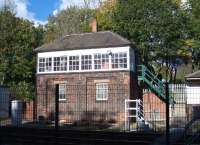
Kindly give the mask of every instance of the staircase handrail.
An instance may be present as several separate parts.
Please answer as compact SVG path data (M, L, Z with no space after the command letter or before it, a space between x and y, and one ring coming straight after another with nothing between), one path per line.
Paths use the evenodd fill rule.
M138 65L138 72L141 73L142 80L149 84L154 91L158 92L160 96L164 98L162 99L165 99L165 94L164 85L162 81L161 81L156 77L154 77L156 76L152 74L154 73L151 73L147 67L143 65Z
M138 65L139 68L142 68L137 70L143 73L142 74L143 78L145 75L146 74L150 77L149 78L153 79L151 80L153 81L157 84L162 84L163 86L163 82L156 77L155 76L146 66L142 65ZM146 72L147 72L148 73L146 73Z

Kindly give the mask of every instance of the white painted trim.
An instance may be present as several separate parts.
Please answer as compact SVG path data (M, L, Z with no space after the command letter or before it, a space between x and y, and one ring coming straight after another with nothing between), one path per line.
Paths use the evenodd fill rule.
M124 70L129 71L130 69L130 47L117 47L113 48L107 48L91 49L77 50L63 51L47 52L37 53L38 57L37 74L49 74L64 73L81 72L94 72L111 71L120 71ZM109 69L95 69L94 66L94 54L99 53L107 53L110 52L115 53L126 52L127 54L127 68L111 68L112 64L111 63L111 56L109 56L109 60L110 66L109 64ZM68 56L67 61L67 71L54 71L54 57L60 57L63 56ZM50 72L39 72L39 58L41 57L47 58L51 57L52 59L52 71ZM81 55L92 55L92 69L88 70L81 70ZM79 56L79 70L69 70L69 56Z
M96 98L96 101L107 101L108 99L109 98L104 99L100 99Z
M70 54L70 56L81 55L88 55L98 53L108 53L110 51L114 53L119 52L128 52L130 47L115 47L111 48L107 48L91 49L75 50L66 51L62 51L46 52L40 52L38 53L38 57L53 57L51 56L56 57L65 55L69 56Z
M84 70L78 71L80 70L66 71L61 71L47 72L37 72L37 74L64 74L62 73L66 74L71 73L75 72L73 73L84 72L103 72L107 71L105 72L119 71L129 71L129 69L127 68L123 68L125 69L100 69L94 70L96 69L92 70L93 69L89 70Z
M200 78L188 78L185 80L200 80Z
M59 101L66 101L68 99L59 99Z
M130 47L127 52L127 67L130 71L130 61L131 63L130 58L131 58L130 53Z

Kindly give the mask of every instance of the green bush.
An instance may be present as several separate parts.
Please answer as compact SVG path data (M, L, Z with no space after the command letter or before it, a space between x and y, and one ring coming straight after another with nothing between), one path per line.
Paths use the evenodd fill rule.
M34 93L34 89L33 84L29 83L22 81L24 82L14 83L10 85L12 95L13 94L15 98L16 99L22 100L26 101L30 101L33 100Z

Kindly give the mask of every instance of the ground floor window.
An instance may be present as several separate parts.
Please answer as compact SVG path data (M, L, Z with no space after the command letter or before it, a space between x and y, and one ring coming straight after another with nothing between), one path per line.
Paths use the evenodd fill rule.
M107 100L108 100L108 83L96 83L96 100L100 101Z
M65 101L66 99L66 84L59 84L59 101Z

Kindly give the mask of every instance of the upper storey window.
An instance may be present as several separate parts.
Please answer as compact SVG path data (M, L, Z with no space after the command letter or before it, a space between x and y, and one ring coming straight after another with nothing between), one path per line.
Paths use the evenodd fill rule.
M51 52L39 53L38 56L38 73L58 73L77 72L96 71L100 71L125 70L131 70L130 66L134 65L132 60L131 62L132 56L130 52L128 47L116 49L107 49L109 48L101 49L95 49L81 50L63 51Z
M82 55L81 58L81 70L88 70L92 69L92 55Z
M54 57L54 71L67 71L67 56L62 56L60 57Z
M69 69L70 71L75 70L79 70L79 56L69 56Z
M114 53L112 56L112 68L116 69L117 68L127 68L127 53L125 52L121 52L119 53Z
M98 53L99 54L94 54L94 68L97 69L109 69L109 55L108 54L104 54Z
M52 71L52 58L50 57L48 58L46 58L45 61L45 71L48 72Z
M38 64L39 68L39 72L45 72L45 58L39 58L39 66Z
M52 70L52 58L50 57L46 58L39 58L39 72L51 72Z

